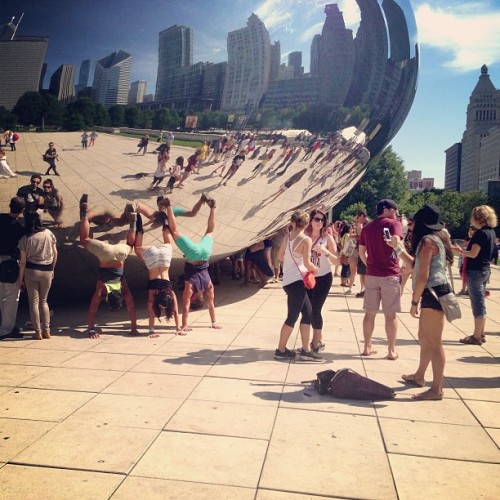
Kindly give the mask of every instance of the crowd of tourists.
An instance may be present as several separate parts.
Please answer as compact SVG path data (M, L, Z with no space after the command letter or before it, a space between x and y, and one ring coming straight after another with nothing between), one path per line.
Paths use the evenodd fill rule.
M401 299L406 280L412 279L411 315L419 320L420 361L416 371L402 376L406 383L424 388L426 370L431 363L433 376L431 387L414 398L424 400L442 400L445 359L442 340L445 317L441 299L453 293L447 272L455 254L461 259L462 293L467 288L474 318L474 331L459 341L464 344L481 346L485 341L486 301L490 264L497 250L495 231L497 216L487 204L474 208L466 247L452 244L437 206L427 204L415 213L401 215L394 200L383 199L376 205L376 217L371 221L366 211L356 211L353 223L338 221L329 224L327 214L319 209L293 212L284 228L233 256L233 279L243 279L242 287L255 280L264 285L281 279L287 298L287 315L280 331L274 359L322 362L325 345L322 310L336 276L347 295L351 294L359 275L357 298L363 298L363 357L377 354L372 342L376 316L380 309L384 317L388 360L397 361L397 313L402 311ZM190 332L189 315L191 308L204 296L213 329L222 328L216 319L214 284L209 270L216 220L216 201L205 192L190 210L174 207L167 196L175 187L182 188L188 177L207 165L222 162L211 174L220 173L222 187L235 174L248 155L260 161L252 174L265 169L275 154L276 137L271 136L264 152L252 134L222 136L211 144L203 143L188 159L184 168L184 157L178 157L173 166L167 167L173 135L157 148L157 167L150 189L158 189L168 173L167 192L160 191L154 209L143 203L126 204L121 214L95 214L90 208L88 195L82 195L80 202L80 245L98 259L98 278L88 311L88 336L93 339L101 335L95 321L99 306L104 301L113 310L120 309L124 301L130 318L130 335L139 335L134 299L124 273L124 262L133 251L143 262L147 270L147 308L149 336L158 337L155 324L163 318L174 321L176 334L185 335ZM55 235L41 220L40 213L47 212L53 219L56 227L62 226L63 200L51 179L35 174L10 202L9 213L0 215L0 291L1 316L0 339L24 337L15 324L20 290L27 291L30 317L36 340L48 339L51 335L48 295L57 267L58 250ZM321 140L314 137L301 146L285 146L268 169L283 173L302 152L311 158L317 150L328 155L328 151L342 146L340 139L332 140L326 151L321 151ZM196 217L204 204L209 210L205 234L197 243L179 231L177 217ZM113 244L91 237L91 224L128 227L126 242ZM169 273L174 243L185 259L181 307ZM144 244L145 225L152 231L160 230L163 243L156 246ZM56 175L57 152L52 141L43 158ZM286 346L298 320L301 347L294 351ZM144 136L139 146L145 155L150 137ZM0 149L0 162L6 154Z

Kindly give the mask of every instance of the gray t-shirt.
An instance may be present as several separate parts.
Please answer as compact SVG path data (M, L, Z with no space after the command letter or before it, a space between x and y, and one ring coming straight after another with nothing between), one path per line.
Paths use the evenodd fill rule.
M22 251L26 251L27 261L35 264L46 265L52 264L54 260L54 247L56 244L56 239L53 233L50 230L46 229L45 230L35 233L29 236L23 236L19 242L19 249Z

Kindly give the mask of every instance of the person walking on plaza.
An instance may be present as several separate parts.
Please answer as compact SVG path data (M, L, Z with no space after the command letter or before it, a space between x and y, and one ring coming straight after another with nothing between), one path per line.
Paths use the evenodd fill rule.
M18 244L19 240L24 236L25 231L19 220L24 211L25 203L23 197L15 197L10 200L9 209L9 213L4 213L0 214L0 233L2 236L0 239L0 313L1 317L0 332L0 340L8 338L22 338L18 328L15 327L19 300L19 295L20 285L18 271L19 271L18 262L19 255Z
M138 149L139 148L137 153L138 155L141 151L142 149L143 153L141 154L145 155L147 153L147 149L149 141L149 135L145 134L141 139L138 145Z
M18 134L12 131L11 132L8 139L11 150L12 151L16 151L16 143L19 138Z
M474 329L473 334L460 339L461 344L480 345L486 341L485 328L487 314L485 300L487 283L491 274L490 265L495 246L496 235L494 229L497 225L498 220L495 212L489 205L481 205L473 209L470 221L472 226L476 229L469 242L466 250L455 244L454 251L463 255L467 260L466 270L468 291L474 318Z
M304 233L312 239L312 245L311 262L319 269L315 272L316 284L314 288L307 291L312 308L311 321L313 332L312 341L310 345L311 349L315 352L319 352L325 348L323 341L323 326L322 309L327 297L333 282L332 264L336 265L338 261L336 244L332 236L327 233L327 216L322 210L314 209L309 216L310 221Z
M152 190L159 187L161 183L166 175L167 171L167 162L169 158L169 149L166 145L158 151L157 162L157 166L156 170L153 175L153 180L151 185L149 189Z
M385 232L389 237L396 236L399 242L403 237L401 224L397 219L397 204L391 199L381 199L376 206L377 218L363 227L359 240L359 255L366 267L364 306L365 313L363 321L364 349L361 355L366 356L375 355L377 351L372 348L372 339L375 323L375 318L381 303L385 321L385 328L388 344L388 360L395 360L399 357L396 351L397 321L396 313L401 311L401 278L398 258L394 250L387 246Z
M224 185L222 186L227 186L227 181L231 179L234 176L245 160L245 151L241 151L241 152L234 156L231 164L226 174L222 178L218 185L219 186Z
M90 224L94 215L88 211L88 194L83 194L80 200L80 241L84 248L94 255L99 261L98 281L89 307L88 318L88 330L89 338L94 339L101 337L95 329L95 318L100 302L104 300L109 304L111 310L119 310L124 300L132 323L130 335L135 336L140 335L137 329L137 318L133 298L124 275L124 263L133 248L127 244L113 244L90 238Z
M447 279L447 265L453 263L453 253L450 238L441 219L438 207L426 204L413 216L414 225L411 245L412 249L411 253L407 251L404 244L399 243L397 236L392 236L390 241L386 242L408 266L413 268L412 297L410 312L411 316L419 319L418 328L418 337L420 345L420 356L419 365L415 373L401 376L405 383L419 387L425 387L425 374L430 362L432 367L433 379L431 387L426 391L413 395L414 400L441 400L443 396L443 384L445 361L445 354L442 343L442 337L444 326L444 312L437 298L453 291Z
M288 349L287 344L296 322L301 313L301 318L299 327L301 338L302 347L299 353L299 359L306 361L322 361L322 357L316 352L311 349L309 345L312 307L303 279L307 271L315 272L319 269L311 261L312 240L303 233L309 222L309 215L303 211L295 211L290 218L289 232L285 237L279 250L279 258L283 263L283 288L287 296L287 317L281 328L278 346L274 354L275 360L287 360L295 358L296 352Z
M82 147L83 149L87 149L88 145L89 136L87 132L85 131L84 131L81 137L81 141Z
M95 145L95 141L98 136L98 134L94 131L92 131L89 137L90 139L90 141L89 146L93 146Z
M25 235L19 242L20 255L19 274L20 287L26 289L28 295L30 316L35 331L34 340L50 339L50 311L47 301L53 278L58 255L56 238L50 230L43 227L39 214L35 212L25 214Z
M49 164L48 168L44 175L50 175L50 171L53 170L55 175L57 176L61 175L57 172L55 161L59 161L59 158L53 142L49 142L49 147L43 156L43 160Z
M11 178L18 177L16 176L18 175L13 172L8 164L6 155L4 149L0 147L0 178L4 179L7 178Z

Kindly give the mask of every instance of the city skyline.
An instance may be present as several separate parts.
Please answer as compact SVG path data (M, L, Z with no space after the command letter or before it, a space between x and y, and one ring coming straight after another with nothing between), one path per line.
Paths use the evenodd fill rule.
M50 42L46 57L48 77L62 64L75 64L78 68L84 59L98 60L119 48L133 55L131 80L147 80L150 93L155 88L158 54L158 33L175 24L181 24L194 28L194 63L202 61L217 62L227 61L226 38L229 32L242 28L253 11L259 16L270 33L271 43L279 40L281 47L281 63L286 63L290 52L301 51L304 70L309 71L310 46L314 35L320 33L324 21L323 2L311 1L284 2L280 0L222 2L215 0L207 10L201 10L201 2L149 0L142 3L139 12L134 2L110 0L104 4L85 6L50 0L42 3L31 0L20 0L15 7L10 6L4 11L2 23L10 21L10 17L26 13L17 33L21 36L50 36ZM435 177L437 186L444 185L445 149L460 140L465 127L465 109L483 63L488 65L492 83L499 84L499 54L491 49L499 39L493 28L500 20L500 6L498 1L475 2L475 8L462 0L442 2L411 1L417 20L421 49L421 70L416 100L408 118L392 143L397 153L403 158L407 170L422 170L423 177ZM348 27L355 31L359 23L357 4L352 0L338 3Z

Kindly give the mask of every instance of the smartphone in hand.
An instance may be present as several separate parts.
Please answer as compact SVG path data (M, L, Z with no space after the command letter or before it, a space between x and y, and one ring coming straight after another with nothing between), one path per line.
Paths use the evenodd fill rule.
M386 241L390 241L391 240L391 236L390 232L388 228L383 228L384 238Z

